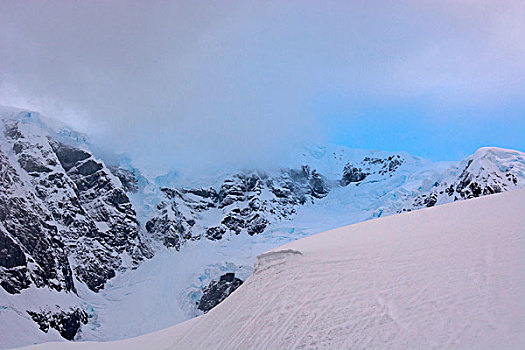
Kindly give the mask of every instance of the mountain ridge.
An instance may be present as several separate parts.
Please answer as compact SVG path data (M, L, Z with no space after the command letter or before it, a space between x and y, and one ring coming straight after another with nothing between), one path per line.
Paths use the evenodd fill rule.
M180 179L176 172L166 177L149 179L125 157L120 157L120 163L107 164L90 150L88 137L62 125L49 128L37 113L21 110L6 112L4 107L0 114L0 172L4 185L0 194L0 244L3 264L0 268L0 318L3 324L19 324L30 336L16 335L0 342L0 346L17 346L39 341L60 339L60 335L77 340L96 339L105 340L133 336L165 327L203 313L197 307L206 288L218 282L223 275L233 273L243 282L252 272L256 256L278 245L328 229L392 214L519 188L525 186L525 154L517 151L486 147L449 168L402 152L364 151L332 146L326 147L311 146L293 157L289 167L275 170L249 170L220 174L206 186L176 185ZM159 316L147 320L136 308L136 297L144 303L144 308ZM125 326L127 320L135 318L143 327ZM27 236L42 244L36 245L20 239ZM30 221L34 227L29 235L24 231ZM154 294L160 292L156 301L146 297ZM10 330L0 328L0 333L7 334Z

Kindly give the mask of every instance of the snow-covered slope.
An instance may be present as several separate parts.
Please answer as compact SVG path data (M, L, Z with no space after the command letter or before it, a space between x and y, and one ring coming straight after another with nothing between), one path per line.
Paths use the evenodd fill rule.
M283 349L338 348L375 349L437 348L486 349L522 349L525 345L525 217L525 189L383 218L340 228L293 242L259 256L253 275L227 299L207 314L179 325L151 334L121 341L104 343L55 343L36 346L31 349Z

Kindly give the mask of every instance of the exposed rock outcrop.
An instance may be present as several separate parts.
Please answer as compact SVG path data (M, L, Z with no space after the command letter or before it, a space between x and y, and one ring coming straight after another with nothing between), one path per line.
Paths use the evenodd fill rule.
M72 309L65 311L52 312L48 310L38 311L40 312L30 311L26 311L39 326L42 331L46 333L48 332L50 328L54 329L59 332L62 337L68 340L72 340L74 339L82 324L87 324L88 320L88 317L85 311L78 309Z
M525 173L525 158L524 154L520 152L495 148L481 148L476 153L450 169L437 181L433 185L431 189L410 199L409 209L411 210L423 207L430 207L459 200L464 200L506 191L519 188L525 185L523 180Z
M216 306L220 303L225 299L243 283L243 281L235 277L235 273L226 273L220 277L220 281L213 281L207 286L203 290L203 294L198 304L198 309L202 311L207 312Z
M100 290L108 280L115 276L118 270L124 268L121 254L131 257L131 268L144 259L153 255L141 239L136 214L121 183L104 164L86 150L55 140L52 136L18 119L4 120L4 133L7 149L0 154L0 163L4 186L0 190L0 221L5 231L3 240L5 244L16 244L18 248L7 248L18 257L15 262L22 264L22 254L27 255L26 268L34 262L39 267L30 269L31 280L38 286L48 286L58 290L75 291L71 268L78 279L94 291ZM3 285L8 285L9 292L19 292L21 287L30 284L21 280L24 268L19 264L16 274L11 266L10 274L19 278L10 283L2 276ZM5 152L10 152L9 158Z

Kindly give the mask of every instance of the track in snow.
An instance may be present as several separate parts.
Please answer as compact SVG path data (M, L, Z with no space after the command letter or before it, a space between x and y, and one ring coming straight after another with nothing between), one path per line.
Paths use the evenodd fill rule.
M377 349L436 348L517 349L525 347L525 214L525 190L510 192L379 219L337 229L293 242L260 257L254 273L238 290L208 314L161 331L135 338L105 343L53 343L39 345L34 349L150 349L297 349L328 348Z

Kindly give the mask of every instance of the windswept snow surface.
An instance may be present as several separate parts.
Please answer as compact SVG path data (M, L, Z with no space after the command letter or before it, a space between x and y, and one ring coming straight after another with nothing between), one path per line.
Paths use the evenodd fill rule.
M242 286L223 302L207 314L161 331L130 339L104 343L50 343L38 345L32 349L307 349L315 348L390 349L422 348L427 349L459 348L464 349L525 349L525 196L525 189L509 192L378 219L336 229L287 244L259 257L254 272Z

